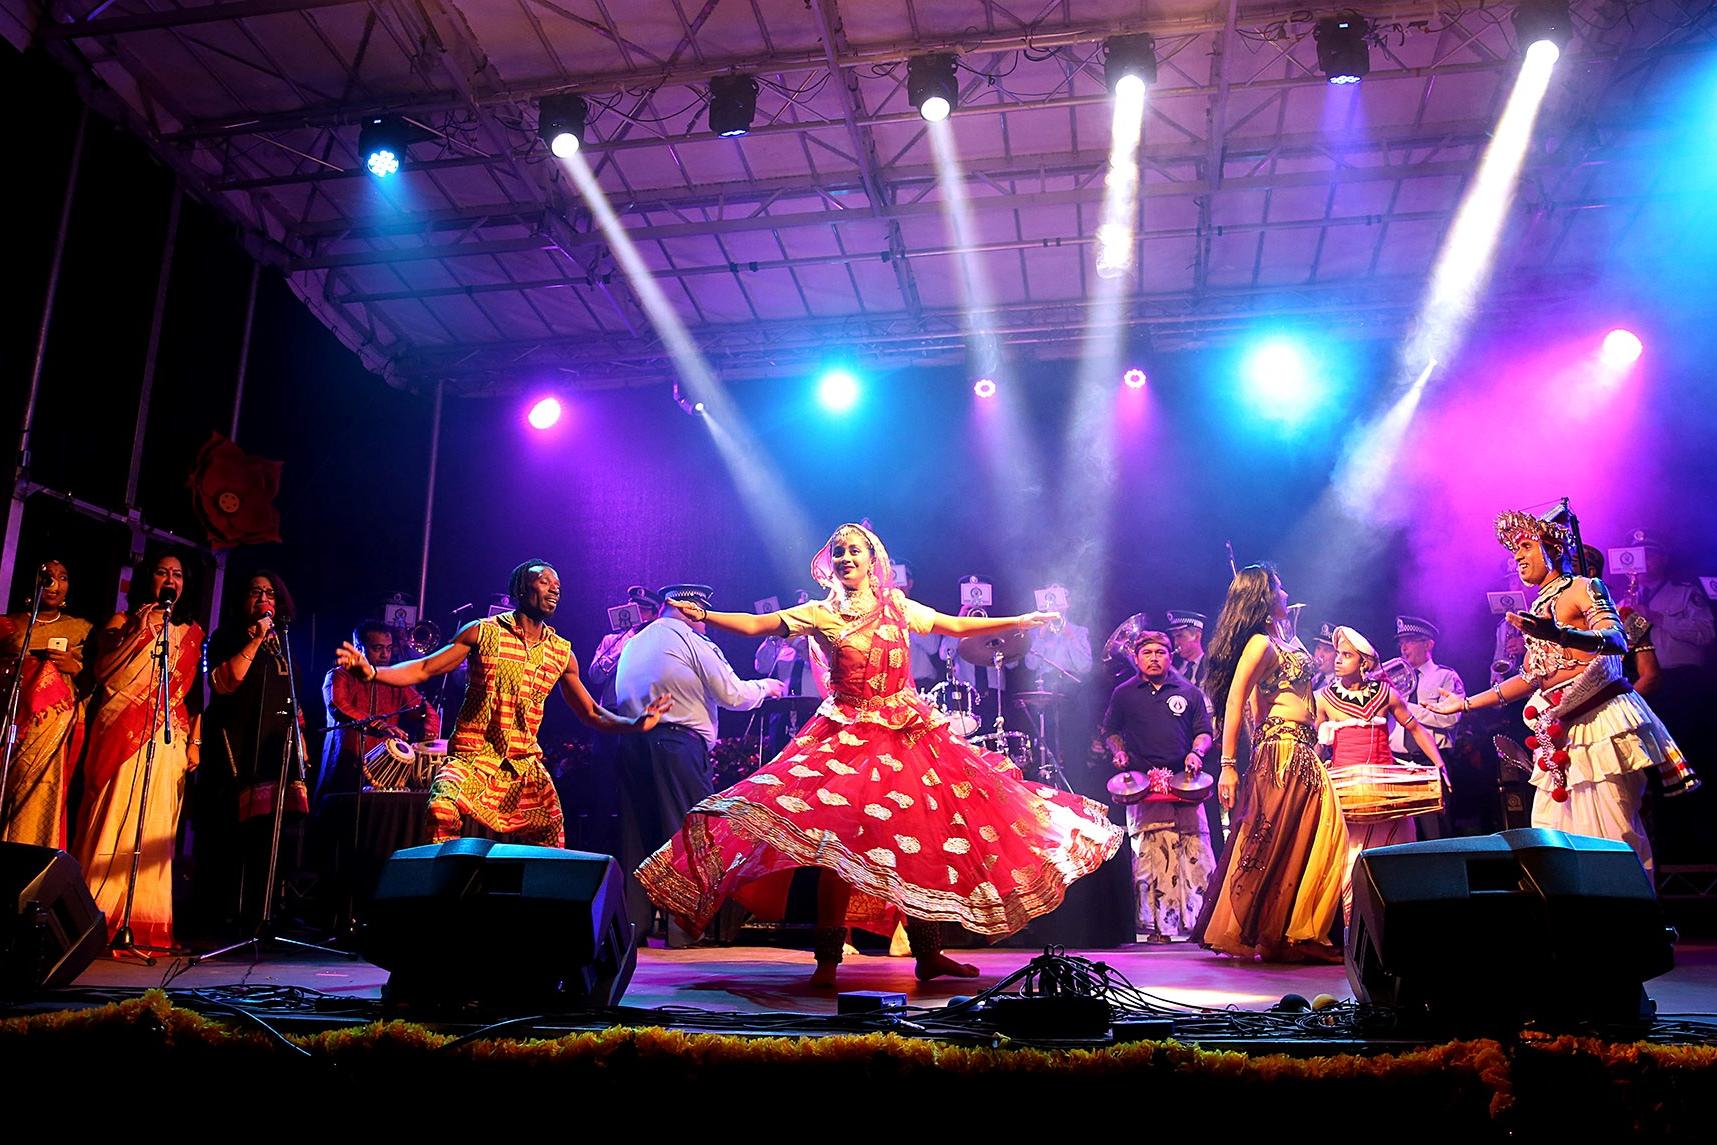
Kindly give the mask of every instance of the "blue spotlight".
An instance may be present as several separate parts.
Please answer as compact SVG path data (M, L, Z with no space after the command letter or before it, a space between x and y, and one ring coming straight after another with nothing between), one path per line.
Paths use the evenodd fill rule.
M365 121L360 131L358 153L367 170L377 178L384 179L397 173L405 157L407 144L413 140L410 125L396 117L375 117Z
M860 393L859 382L854 375L843 369L833 369L824 373L818 384L818 396L822 406L832 412L843 413L849 410L857 403Z
M1309 366L1302 348L1287 339L1273 339L1259 345L1248 354L1243 367L1247 395L1259 411L1267 416L1292 421L1305 412L1315 395Z

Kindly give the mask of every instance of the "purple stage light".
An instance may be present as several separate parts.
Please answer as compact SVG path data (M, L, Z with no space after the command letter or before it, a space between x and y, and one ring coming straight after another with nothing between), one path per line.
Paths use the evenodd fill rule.
M1147 374L1140 368L1129 368L1123 375L1122 381L1128 388L1136 390L1144 387L1147 382Z
M1643 344L1639 337L1630 331L1618 328L1611 331L1605 336L1602 344L1601 357L1605 365L1615 369L1625 368L1639 359L1643 352Z
M537 430L546 430L558 423L562 414L562 405L555 397L545 397L534 403L530 409L527 419L530 425Z
M972 387L975 395L981 398L989 398L994 396L997 390L997 384L993 379L986 377L977 380Z

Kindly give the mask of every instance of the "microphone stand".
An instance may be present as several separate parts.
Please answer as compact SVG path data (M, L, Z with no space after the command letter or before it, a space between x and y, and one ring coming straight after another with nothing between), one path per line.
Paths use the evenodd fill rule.
M18 746L16 716L21 697L22 676L25 665L24 657L29 655L29 643L38 618L45 589L38 571L36 587L33 592L30 614L23 634L18 661L8 688L4 709L5 741L0 747L0 828L7 826L6 806L10 772Z
M284 817L284 802L295 757L298 764L298 773L303 774L302 740L298 723L300 709L287 624L277 624L280 654L285 666L289 703L287 734L282 749L281 766L275 784L269 858L261 918L252 937L195 957L191 964L198 965L236 951L248 949L254 962L258 960L267 944L352 958L359 957L355 952L342 951L334 947L281 937L276 931L273 915Z
M146 947L136 943L131 924L135 893L140 869L144 833L157 745L157 729L160 741L170 745L172 735L170 705L169 640L174 600L167 599L160 602L163 610L163 625L150 656L155 665L156 681L153 691L148 739L145 747L140 794L137 800L137 818L122 917L110 946L112 953L139 958L144 965L153 966L157 960L146 951L165 952L166 948Z

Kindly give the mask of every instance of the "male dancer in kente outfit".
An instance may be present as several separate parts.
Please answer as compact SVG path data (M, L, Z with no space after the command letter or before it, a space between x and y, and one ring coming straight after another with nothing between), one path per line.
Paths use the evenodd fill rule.
M1602 580L1573 575L1574 541L1566 525L1518 511L1507 511L1496 519L1496 538L1513 554L1522 583L1538 591L1527 613L1509 613L1507 619L1524 634L1526 647L1522 671L1474 697L1460 697L1447 692L1427 707L1444 714L1505 704L1530 696L1523 713L1533 732L1525 742L1535 756L1533 826L1623 841L1634 849L1649 872L1652 862L1651 848L1639 814L1650 768L1658 768L1666 795L1686 793L1698 782L1667 730L1626 679L1621 666L1626 642L1620 617Z
M564 845L563 813L537 738L545 699L557 686L570 708L583 722L601 731L642 733L654 726L667 700L650 703L634 720L618 716L597 705L581 682L570 643L545 622L559 604L559 574L545 561L533 560L516 567L508 584L515 610L466 624L448 645L424 658L378 669L350 642L337 651L338 664L366 680L402 687L419 686L470 659L469 682L446 759L434 776L430 791L431 843L467 836L489 837L515 843L560 847Z

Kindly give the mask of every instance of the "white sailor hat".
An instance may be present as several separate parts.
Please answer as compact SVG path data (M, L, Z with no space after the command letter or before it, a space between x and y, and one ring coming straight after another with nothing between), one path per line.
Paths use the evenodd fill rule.
M1421 616L1397 615L1396 620L1395 636L1397 640L1408 638L1421 638L1435 640L1439 638L1439 631L1436 625Z

